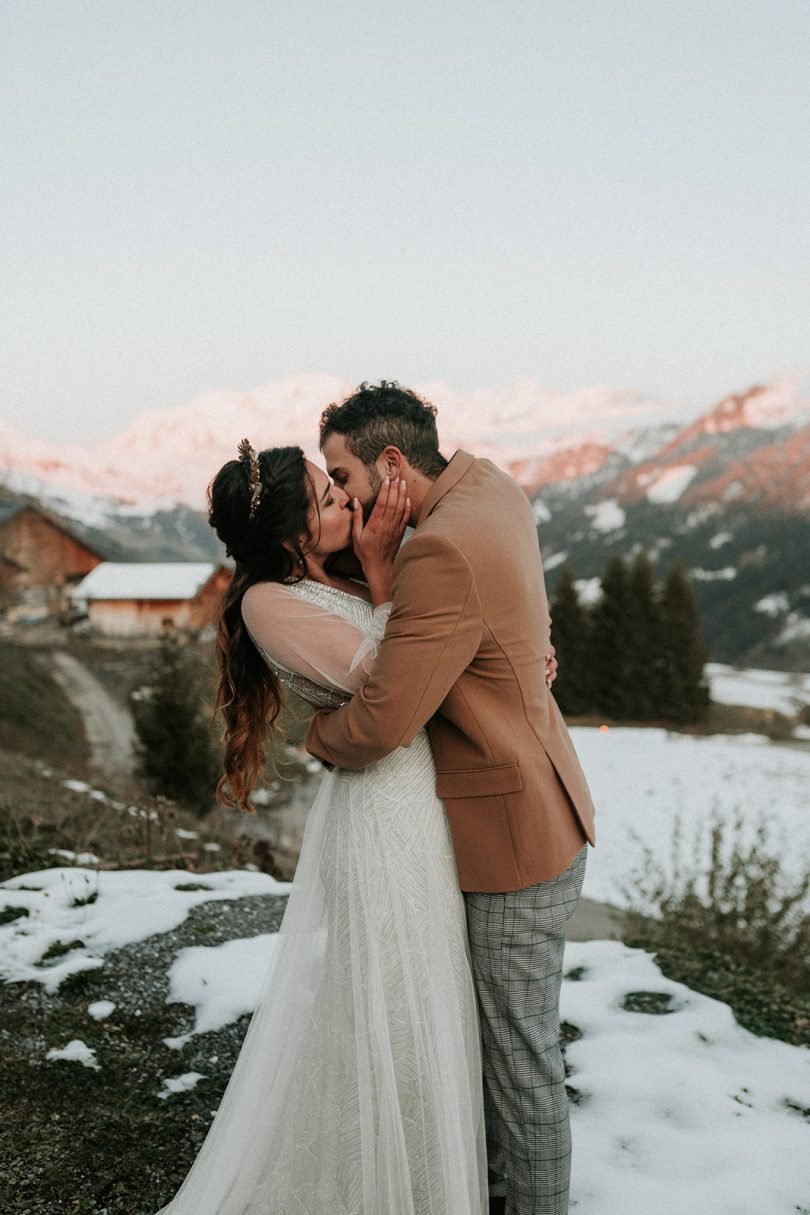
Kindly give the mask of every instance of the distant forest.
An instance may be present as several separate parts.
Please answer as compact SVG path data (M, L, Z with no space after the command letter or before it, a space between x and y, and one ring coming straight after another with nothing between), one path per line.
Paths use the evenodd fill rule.
M574 571L569 564L562 565L550 604L552 636L560 668L553 692L563 714L575 716L601 715L616 721L658 721L682 724L697 723L705 717L710 699L703 668L708 654L702 636L701 621L692 584L680 558L673 562L661 583L655 582L651 563L643 550L628 561L617 555L610 558L601 577L601 597L589 607L578 598Z

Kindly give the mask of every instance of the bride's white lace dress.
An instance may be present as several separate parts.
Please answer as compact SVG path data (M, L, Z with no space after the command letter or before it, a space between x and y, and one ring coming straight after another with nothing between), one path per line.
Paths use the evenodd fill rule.
M424 731L411 744L362 771L326 773L308 818L301 856L267 981L231 1079L205 1143L177 1196L159 1215L482 1215L487 1201L478 1022L467 953L464 908L443 808L434 793L434 761ZM384 612L345 592L307 581L290 588L266 583L248 590L242 613L265 657L297 691L318 705L339 705L365 680L384 626Z

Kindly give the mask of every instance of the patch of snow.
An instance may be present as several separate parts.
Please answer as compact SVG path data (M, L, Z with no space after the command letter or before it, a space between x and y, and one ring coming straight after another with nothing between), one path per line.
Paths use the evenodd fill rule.
M680 429L678 424L665 424L658 426L652 426L639 430L631 430L620 436L613 444L614 452L623 455L633 464L640 464L655 457L668 441L675 437Z
M771 617L775 617L788 611L789 607L789 598L786 592L775 592L764 597L754 604L754 610L766 614Z
M203 850L209 852L217 852L221 851L221 846L218 842L210 841L203 844Z
M551 514L548 508L540 498L533 500L532 507L535 519L539 524L551 521Z
M574 582L575 588L579 599L582 604L587 606L598 602L602 594L600 577L595 577L588 579L579 579Z
M788 716L794 716L806 704L810 703L810 674L773 671L750 668L739 670L723 664L708 663L705 669L709 680L712 699L720 703L776 710Z
M719 513L722 509L717 502L712 501L701 503L686 516L684 527L688 530L700 526Z
M62 780L62 785L63 787L75 792L90 792L91 786L83 781L71 779Z
M729 1007L664 977L649 955L616 942L596 941L566 945L566 972L582 968L582 978L562 982L561 1017L583 1033L567 1046L568 1082L579 1098L570 1109L575 1165L572 1177L571 1208L585 1215L648 1215L653 1206L662 1215L681 1215L685 1210L707 1215L785 1215L806 1209L808 1126L800 1111L810 1107L810 1051L753 1035L736 1024ZM659 1015L626 1010L622 1005L628 993L645 991L670 996L670 1013Z
M732 501L744 495L745 487L741 481L735 480L727 486L723 494L724 501Z
M566 560L568 556L567 550L553 554L543 561L543 566L545 571L549 571L554 569L563 564Z
M138 872L58 868L12 878L0 884L0 907L11 903L29 908L29 917L0 926L0 978L9 981L38 981L52 992L68 974L102 966L104 953L178 927L192 908L206 901L227 899L248 895L288 893L290 887L265 874L241 870L206 874L204 890L177 890L178 885L192 884L189 873L181 870ZM54 942L83 941L83 946L58 959L39 965L43 955ZM86 898L90 882L97 896L94 902L76 905ZM40 888L34 891L17 888L32 884L32 876Z
M206 1078L204 1075L196 1072L186 1072L177 1077L164 1078L163 1082L164 1088L157 1094L160 1099L165 1099L175 1094L183 1092L189 1091L195 1087L199 1081Z
M181 1050L191 1039L193 1035L189 1033L174 1037L166 1037L162 1039L163 1043L170 1049L177 1050Z
M594 505L584 507L585 514L591 518L591 525L596 531L605 534L623 527L626 517L625 511L621 507L616 498L611 498Z
M46 1054L46 1060L63 1060L77 1062L88 1068L100 1071L100 1066L95 1057L95 1052L79 1039L74 1039L61 1049L51 1049Z
M175 833L179 838L188 840L199 839L199 832L176 827Z
M182 1003L196 1007L195 1034L218 1029L255 1009L265 983L277 940L277 933L237 939L214 947L196 946L180 950L170 969L168 1003Z
M691 483L697 473L697 468L692 465L678 465L666 470L652 482L646 493L648 500L657 504L672 504L679 499Z
M699 568L694 568L690 570L691 577L699 581L730 581L737 577L737 570L733 567L725 567L717 570L707 570Z
M810 618L804 617L797 610L789 613L784 626L776 639L776 644L785 644L792 641L810 639Z
M723 531L718 533L709 540L709 545L711 549L716 549L730 542L733 538L733 534L727 531Z
M104 1020L114 1012L116 1005L113 1001L106 1000L91 1002L87 1009L88 1014L94 1019L98 1021Z
M87 852L77 853L69 850L52 848L48 850L49 854L61 857L66 860L74 861L77 865L89 865L99 863L100 858L92 853Z

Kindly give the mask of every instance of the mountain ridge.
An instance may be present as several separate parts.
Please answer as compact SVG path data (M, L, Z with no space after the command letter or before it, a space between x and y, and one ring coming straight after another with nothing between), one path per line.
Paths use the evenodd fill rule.
M647 551L660 577L670 559L680 555L692 575L713 659L810 669L810 394L798 374L727 396L708 410L687 409L678 417L667 416L667 405L630 393L583 389L582 394L553 394L529 380L520 382L517 391L472 394L484 412L470 416L471 395L445 398L437 385L423 393L439 403L439 424L446 454L457 443L500 464L516 477L533 503L550 591L566 561L573 567L584 595L592 595L609 555ZM349 390L337 377L291 377L246 394L210 393L172 411L150 411L123 435L94 449L54 448L28 435L15 445L13 432L0 426L0 484L5 495L29 495L65 518L86 541L114 560L221 560L221 546L208 525L204 507L207 479L223 461L236 455L235 445L245 432L258 444L271 422L282 442L300 442L305 425L313 435L323 403Z
M637 465L644 454L649 461L670 464L679 446L742 429L772 430L810 419L810 375L789 372L772 381L726 397L707 411L692 403L659 401L632 389L611 389L603 385L560 393L527 376L506 388L460 393L439 382L422 386L422 395L436 402L443 449L448 453L462 446L507 468L531 495L544 485L596 473L616 452ZM55 444L0 423L0 475L11 488L46 499L50 494L80 510L80 499L105 499L143 514L180 504L203 510L207 484L219 465L235 455L237 442L246 433L256 446L296 444L317 459L317 423L324 405L349 393L352 387L339 377L323 373L304 373L270 381L246 392L207 391L176 407L144 410L125 430L88 448L73 444Z

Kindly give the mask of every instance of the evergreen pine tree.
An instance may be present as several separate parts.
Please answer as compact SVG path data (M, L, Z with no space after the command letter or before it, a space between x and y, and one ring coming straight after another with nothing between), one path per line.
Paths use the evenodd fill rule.
M658 605L652 565L645 551L641 550L631 560L628 576L628 601L626 626L629 649L627 661L627 716L630 720L643 721L653 720L658 716L661 697L662 641Z
M212 807L218 775L218 767L202 694L199 657L191 644L182 645L173 635L167 635L161 642L158 657L151 674L150 682L136 702L134 715L141 775L151 792L160 794L202 813Z
M592 667L590 649L591 634L589 618L578 597L572 567L567 563L562 566L550 603L552 626L551 638L559 665L559 673L552 690L560 710L566 715L581 715L593 710Z
M627 719L629 714L630 678L629 665L631 640L628 635L627 623L629 603L629 582L627 569L621 556L613 556L608 561L601 580L601 597L591 612L593 636L592 652L595 708L601 713L616 720Z
M690 723L702 720L709 705L709 692L704 676L704 666L708 652L702 639L700 619L695 595L687 572L681 559L677 558L668 571L660 597L660 612L662 636L662 664L661 715L672 722Z

